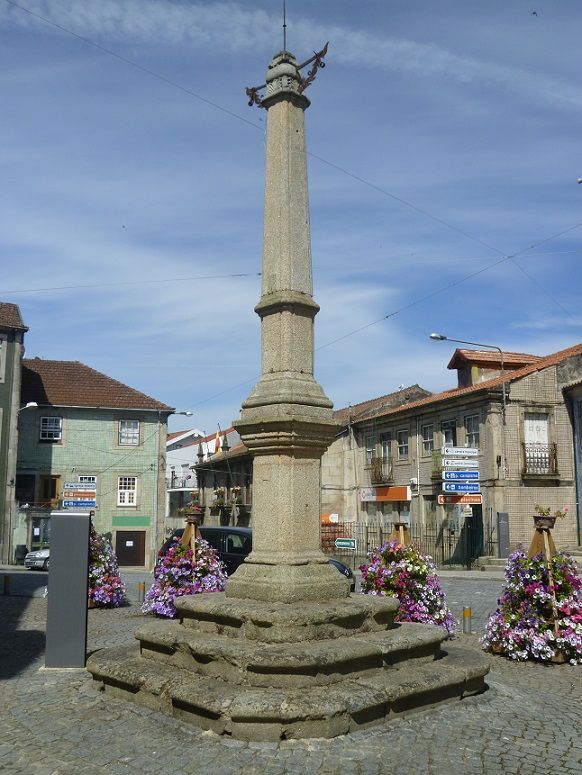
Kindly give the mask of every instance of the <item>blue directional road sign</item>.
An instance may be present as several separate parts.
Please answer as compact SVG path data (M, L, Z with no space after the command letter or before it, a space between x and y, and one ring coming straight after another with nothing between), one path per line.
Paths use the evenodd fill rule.
M445 493L480 493L480 485L478 482L474 483L456 482L442 482L442 488Z
M447 481L474 481L479 480L480 476L479 471L462 471L443 471L442 474L443 479Z

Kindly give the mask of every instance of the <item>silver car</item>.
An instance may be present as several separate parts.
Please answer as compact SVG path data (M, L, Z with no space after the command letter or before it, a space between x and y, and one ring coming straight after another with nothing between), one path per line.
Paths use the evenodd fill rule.
M49 570L50 548L45 548L27 553L24 559L24 567L30 569L39 569L47 571Z

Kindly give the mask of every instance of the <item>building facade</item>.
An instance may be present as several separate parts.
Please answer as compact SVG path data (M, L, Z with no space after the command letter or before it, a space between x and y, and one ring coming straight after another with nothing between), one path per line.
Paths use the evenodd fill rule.
M326 522L351 525L366 546L388 536L395 523L409 523L413 537L440 562L459 562L485 555L504 556L519 543L529 544L533 534L532 517L536 503L554 510L568 508L568 516L557 521L553 536L558 547L580 544L580 525L575 468L574 427L572 412L562 388L582 377L582 344L545 357L505 352L503 373L496 354L458 349L448 367L458 371L458 388L390 407L373 401L335 413L343 422L342 431L322 460L322 511ZM475 450L474 461L468 463L477 474L479 497L444 492L443 473L449 459L442 453L444 448Z
M164 533L165 497L165 456L167 420L172 408L77 361L53 361L34 359L22 361L21 404L36 404L21 413L15 490L17 509L12 528L13 546L25 545L30 549L47 545L49 538L51 508L89 508L94 510L94 524L98 532L109 534L122 566L151 567Z
M23 323L18 305L0 302L0 561L5 563L10 561L13 554L11 524L15 505L14 501L20 396L21 363L24 352L24 335L28 329Z
M198 492L196 477L193 467L197 461L197 453L200 440L204 438L205 433L197 429L168 433L166 444L166 532L170 532L175 521L192 502L197 499Z

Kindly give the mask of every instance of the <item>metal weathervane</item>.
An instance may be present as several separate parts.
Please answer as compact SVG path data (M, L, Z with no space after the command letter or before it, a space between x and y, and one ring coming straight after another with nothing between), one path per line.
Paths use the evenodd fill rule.
M304 62L296 67L298 73L309 64L313 66L308 70L307 75L301 82L299 88L301 94L315 79L319 68L324 68L326 63L323 60L328 50L329 42L327 42L323 48L318 52L314 52L314 55ZM244 90L249 98L248 106L255 104L259 107L263 107L262 98L259 92L266 87L266 83L256 87L248 87ZM287 53L287 39L286 32L287 28L286 19L286 4L284 0L283 5L283 51Z

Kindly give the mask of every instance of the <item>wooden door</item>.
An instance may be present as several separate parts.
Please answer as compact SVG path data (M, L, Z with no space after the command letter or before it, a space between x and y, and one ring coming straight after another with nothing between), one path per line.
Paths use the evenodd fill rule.
M60 476L42 475L39 480L39 504L52 508L56 508L58 506L58 502L60 495L60 489L59 484Z
M119 566L129 567L132 566L145 566L145 531L121 531L117 530L115 540L115 549L117 556Z

